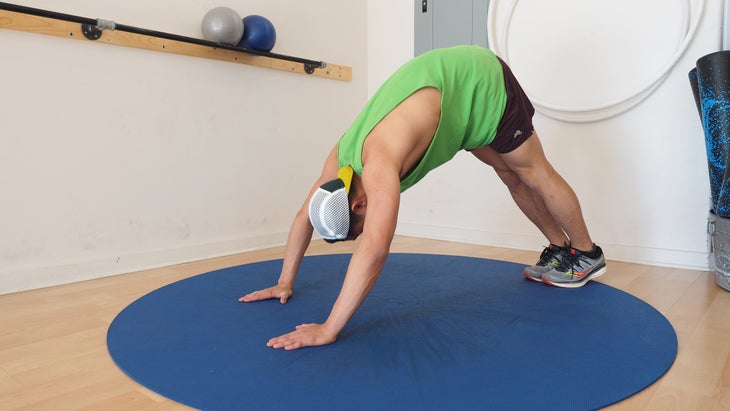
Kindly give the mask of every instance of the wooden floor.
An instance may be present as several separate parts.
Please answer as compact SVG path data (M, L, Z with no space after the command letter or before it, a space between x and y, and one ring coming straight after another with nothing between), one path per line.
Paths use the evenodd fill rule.
M188 408L158 395L136 384L117 368L108 355L105 341L107 328L115 316L126 306L148 292L177 280L221 268L258 261L282 258L283 248L275 248L56 287L0 296L0 410L184 410ZM633 294L654 306L671 321L679 337L679 351L676 361L667 374L651 387L621 403L614 405L610 410L730 410L730 293L719 288L710 272L665 268L609 261L609 271L600 281ZM391 251L475 256L524 263L535 263L539 253L457 243L397 237ZM317 240L310 248L310 254L351 252L352 244L329 245Z

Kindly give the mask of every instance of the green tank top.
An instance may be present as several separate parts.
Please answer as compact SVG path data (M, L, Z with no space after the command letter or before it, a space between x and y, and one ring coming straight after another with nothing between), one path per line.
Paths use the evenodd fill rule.
M433 139L422 158L401 180L401 193L419 181L430 171L450 160L461 149L471 150L490 144L493 140L505 108L506 98L502 67L498 59L490 50L477 46L458 46L449 48L432 50L413 59L397 70L376 92L340 139L338 145L338 162L340 167L350 165L358 175L362 174L362 149L365 140L374 127L389 113L410 95L422 88L433 87L442 93L440 121Z

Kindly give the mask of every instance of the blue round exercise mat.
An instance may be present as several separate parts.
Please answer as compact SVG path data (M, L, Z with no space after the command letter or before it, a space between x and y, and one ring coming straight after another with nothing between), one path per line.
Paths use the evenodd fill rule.
M108 329L108 349L116 364L129 376L151 390L186 405L205 410L457 410L598 409L622 400L649 386L670 368L677 353L677 335L668 320L651 306L624 292L594 281L579 289L559 289L523 279L520 264L468 257L421 254L391 254L374 289L333 345L289 351L266 348L266 340L290 331L299 323L324 322L340 289L350 255L309 256L303 260L293 296L284 306L276 300L240 304L237 300L243 294L275 284L283 261L265 261L214 271L167 285L138 299L119 314Z

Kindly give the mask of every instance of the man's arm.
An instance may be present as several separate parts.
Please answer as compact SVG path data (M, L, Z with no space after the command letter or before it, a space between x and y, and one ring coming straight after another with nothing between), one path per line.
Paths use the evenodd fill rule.
M283 265L277 285L247 294L239 299L240 302L251 302L274 298L279 298L283 305L292 294L293 285L303 257L311 241L313 230L308 214L308 204L313 194L320 185L335 178L337 174L337 146L335 146L326 159L321 175L310 191L307 197L297 213L290 229L285 249Z
M351 259L341 292L325 325L332 332L339 333L359 307L374 285L388 256L397 223L400 197L400 183L397 171L384 169L376 164L370 163L363 171L363 184L368 196L367 215L361 241Z
M298 326L295 331L270 340L267 345L274 348L296 349L300 347L322 345L332 343L359 307L375 283L387 258L396 227L400 196L400 182L396 163L389 161L386 156L372 160L363 169L362 181L367 197L367 213L364 229L358 245L351 259L342 288L327 320L322 324L305 324Z

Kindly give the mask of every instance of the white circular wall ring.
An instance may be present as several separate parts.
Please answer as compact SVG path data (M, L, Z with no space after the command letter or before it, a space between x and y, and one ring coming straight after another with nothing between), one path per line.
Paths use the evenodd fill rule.
M528 96L538 111L547 116L558 120L579 123L597 121L613 117L629 110L638 104L654 92L664 81L686 51L695 35L701 22L706 0L698 0L694 12L690 0L679 0L682 5L684 14L682 30L684 34L674 54L666 65L660 70L659 75L635 92L623 97L600 104L580 107L554 104L533 95ZM508 42L511 23L513 19L518 0L508 0L506 16L498 35L496 19L499 0L491 0L489 5L488 18L488 40L490 48L498 55L509 64L509 53Z

